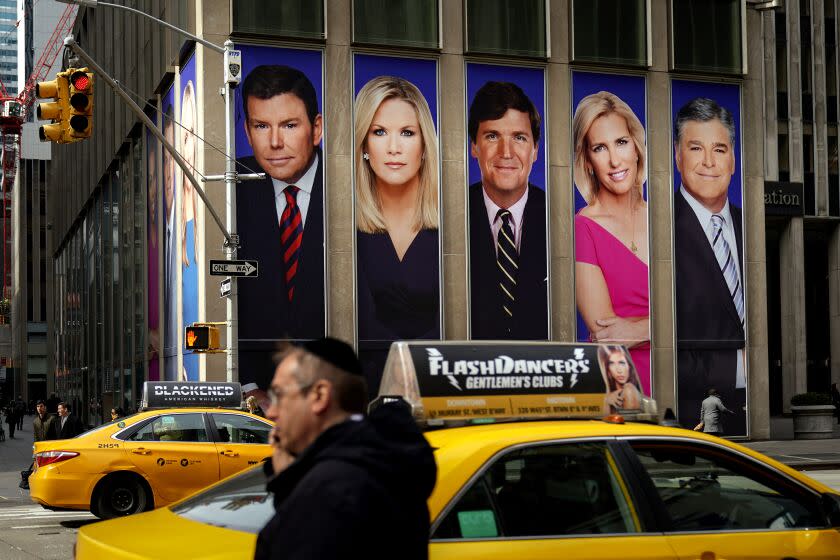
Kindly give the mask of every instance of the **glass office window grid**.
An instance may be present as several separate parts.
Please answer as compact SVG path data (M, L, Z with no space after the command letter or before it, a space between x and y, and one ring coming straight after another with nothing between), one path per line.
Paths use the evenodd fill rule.
M572 7L572 58L574 62L588 62L640 66L648 66L648 42L647 38L648 12L647 0L573 0Z
M96 425L108 420L101 395L107 393L115 406L134 411L145 376L145 304L143 290L134 288L145 285L145 193L142 175L142 145L135 138L113 172L107 175L77 229L73 232L56 258L54 288L56 393L73 405L88 425Z
M353 42L380 45L436 49L440 47L438 0L353 0Z
M232 3L233 33L266 35L310 39L321 39L325 38L324 9L324 0L284 0L280 3L273 0L238 0Z
M546 5L545 0L520 0L516 2L509 2L505 0L466 0L466 51L471 54L488 54L544 58L548 56L547 44Z
M742 74L744 70L742 49L744 36L743 0L671 0L671 30L672 62L675 70L710 73L729 74Z

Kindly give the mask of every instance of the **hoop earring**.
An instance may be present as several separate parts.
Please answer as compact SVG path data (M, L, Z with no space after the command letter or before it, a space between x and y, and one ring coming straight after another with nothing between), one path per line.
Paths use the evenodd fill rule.
M370 158L368 153L366 152L363 153L363 158L365 161L369 161Z

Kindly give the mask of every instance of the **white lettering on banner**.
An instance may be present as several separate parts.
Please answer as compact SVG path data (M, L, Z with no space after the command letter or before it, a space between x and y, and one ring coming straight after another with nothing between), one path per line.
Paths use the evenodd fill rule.
M505 355L485 360L446 360L437 348L427 348L429 372L431 376L445 376L456 389L463 390L456 377L467 377L466 389L518 389L541 388L561 388L566 387L564 375L569 374L568 387L573 388L579 381L578 375L590 372L589 360L585 358L584 350L580 348L574 349L574 358L564 359L541 359L537 360L515 359ZM513 376L517 374L531 374L531 377L523 376Z
M228 386L206 385L175 385L170 387L162 385L154 385L154 394L158 396L231 396L235 393L233 387Z

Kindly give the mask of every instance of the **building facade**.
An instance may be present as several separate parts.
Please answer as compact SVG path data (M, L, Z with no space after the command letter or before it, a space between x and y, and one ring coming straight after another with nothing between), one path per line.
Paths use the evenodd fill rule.
M230 37L242 54L243 83L236 93L236 150L241 171L271 168L259 135L276 124L262 119L258 81L291 75L311 85L313 100L300 124L309 136L307 166L287 176L273 168L266 180L240 183L235 198L240 257L259 260L260 277L235 281L238 299L236 368L228 373L224 355L194 355L183 350L185 325L228 319L208 260L224 258L223 235L184 174L123 103L98 80L92 140L56 148L51 184L62 186L49 201L53 253L55 388L95 424L108 406L135 407L141 382L148 379L240 380L264 386L271 373L270 356L278 341L331 334L356 344L373 386L389 343L396 338L585 340L602 336L628 341L641 388L688 423L698 415L694 404L711 385L726 386L729 404L742 410L729 435L767 438L793 392L820 388L840 374L835 358L823 375L808 369L814 313L804 302L812 294L801 277L785 277L792 269L836 279L837 263L828 256L838 230L828 217L839 187L829 157L832 136L829 103L836 105L836 48L824 29L837 24L825 1L809 0L808 7L825 16L806 21L810 43L805 43L799 2L766 12L743 0L709 2L532 0L527 2L330 0L322 2L151 2L150 13L219 45ZM104 7L80 10L75 29L77 42L113 75L179 150L198 177L223 174L225 127L221 55L134 16ZM723 259L712 281L695 282L707 267L685 255L719 256L717 245L690 245L699 227L685 225L690 206L691 151L680 152L674 122L680 110L705 106L697 99L712 99L729 128L723 217L730 221L728 252L737 264L729 286ZM527 146L525 213L512 215L520 284L513 311L497 304L496 267L490 202L497 202L488 149L505 134L486 134L482 125L508 114L481 113L482 99L499 100L507 94L520 100L531 126L510 138ZM412 100L422 143L415 184L431 194L417 205L425 217L406 233L383 205L388 173L377 166L377 138L388 136L373 98L390 82ZM619 106L636 152L626 163L635 180L614 226L595 210L611 179L601 176L589 112L600 96ZM805 207L812 192L814 218L764 216L780 183L801 183ZM826 249L809 262L804 235L819 221ZM202 182L210 204L224 217L226 198L222 183ZM707 320L716 305L728 330L716 334ZM810 97L788 77L804 75L807 61ZM840 333L835 311L821 333ZM810 125L801 118L808 102L815 107ZM806 160L817 168L808 184ZM820 291L832 301L839 289ZM300 244L287 251L288 236ZM622 184L625 172L610 176Z

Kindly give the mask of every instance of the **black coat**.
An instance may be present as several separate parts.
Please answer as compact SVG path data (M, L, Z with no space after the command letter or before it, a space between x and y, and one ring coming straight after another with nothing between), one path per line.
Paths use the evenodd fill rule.
M56 439L67 439L75 437L85 431L81 421L74 413L69 413L63 427L61 425L61 417L57 417L55 420L55 430L57 434Z
M271 357L276 350L276 339L311 339L325 336L324 247L323 155L318 151L319 161L308 207L295 282L294 297L290 303L288 299L282 255L281 234L277 213L273 183L269 176L262 180L243 182L237 185L237 231L241 245L237 255L238 259L256 259L259 266L258 277L238 280L239 360L240 382L255 382L262 387L268 387L274 368ZM240 160L240 172L264 172L253 156Z
M516 299L510 333L506 331L507 320L502 307L503 302L499 285L501 273L497 263L494 238L488 221L481 183L475 183L469 187L471 318L472 339L505 339L544 340L548 338L547 266L546 247L546 207L544 191L530 184L522 222Z
M706 398L708 389L713 387L717 389L724 404L737 414L727 423L731 435L746 434L746 418L742 409L746 399L745 389L735 389L737 365L737 350L745 347L745 334L725 280L702 225L681 192L674 193L675 287L679 416L681 423L686 426L695 424L702 400ZM737 244L739 273L743 279L743 250L741 209L729 204Z
M359 421L349 420L327 429L285 470L269 481L268 490L274 493L276 514L258 535L255 559L380 559L423 560L427 559L430 521L426 502L435 484L436 468L432 451L411 417L403 408L385 404L373 412L369 418Z

